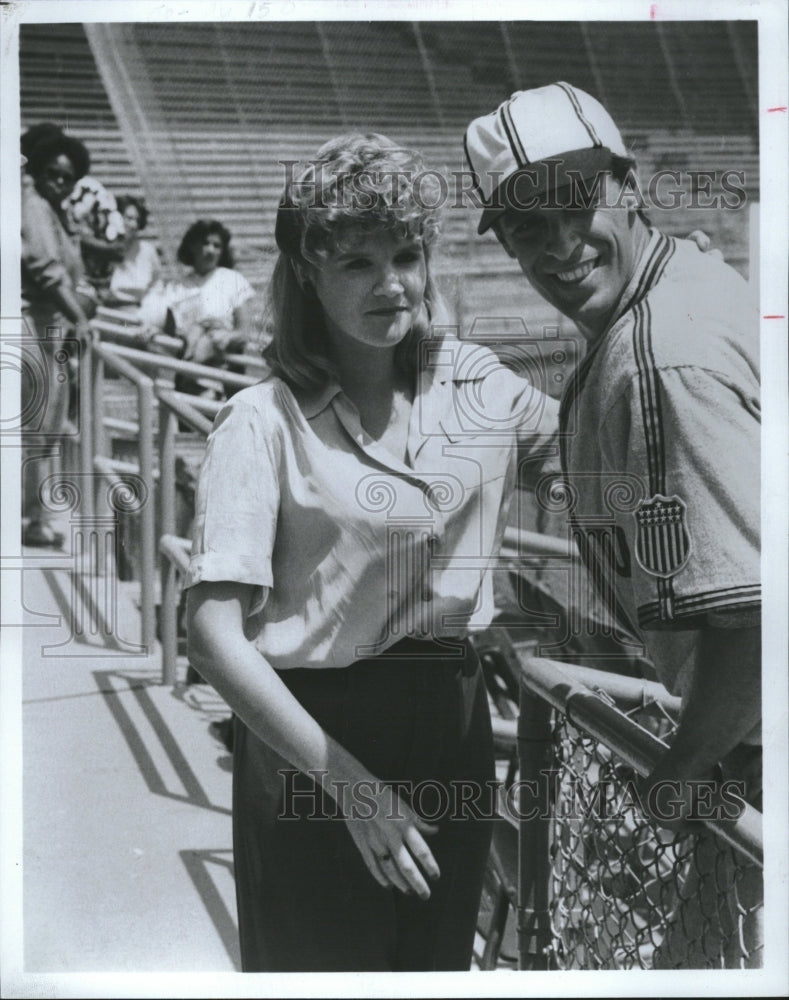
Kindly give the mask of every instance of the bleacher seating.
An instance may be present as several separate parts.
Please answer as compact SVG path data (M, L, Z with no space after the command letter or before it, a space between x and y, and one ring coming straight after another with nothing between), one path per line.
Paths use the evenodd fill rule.
M293 22L155 23L124 25L124 43L135 47L134 73L144 74L145 92L156 97L156 128L164 130L180 198L190 211L183 228L200 215L218 217L231 229L239 268L262 293L274 259L273 224L284 177L283 160L307 159L326 138L346 129L375 128L424 151L429 164L446 170L465 170L460 139L470 116L488 111L511 90L561 77L602 96L640 162L642 177L656 169L743 170L749 198L758 197L758 152L754 111L746 84L755 88L755 33L751 22L604 23L600 22ZM150 193L150 179L132 162L123 130L111 107L82 25L26 24L20 32L22 125L48 119L58 121L89 144L95 172L114 192ZM453 208L445 214L443 249L438 267L447 273L450 296L470 315L529 309L539 323L552 317L524 288L502 296L498 280L486 284L481 276L506 277L514 271L491 237L478 239L474 210ZM748 272L748 214L699 211L660 213L660 224L676 234L703 227L736 267ZM163 236L154 211L147 235ZM181 233L166 233L170 254Z

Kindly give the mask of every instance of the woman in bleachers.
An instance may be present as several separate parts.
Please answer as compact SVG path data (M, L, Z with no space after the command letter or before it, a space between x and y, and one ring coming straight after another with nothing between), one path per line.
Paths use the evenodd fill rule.
M168 283L162 291L155 289L142 301L141 316L148 329L148 337L159 330L180 338L185 343L181 357L185 360L215 367L226 367L226 354L243 351L252 333L252 321L249 303L255 292L245 277L235 270L229 230L217 220L197 220L186 232L177 251L177 260L189 268L186 274ZM195 394L217 396L221 393L221 383L210 379L194 379L180 375L176 382L177 388Z
M88 324L91 308L91 299L81 294L84 272L78 236L70 230L62 205L79 179L88 174L89 153L80 141L67 135L49 122L27 131L20 145L27 159L26 174L22 179L21 244L22 274L22 310L28 329L37 339L38 359L34 356L22 367L21 388L23 413L29 408L37 414L36 423L23 428L25 435L23 490L24 544L36 546L60 546L64 538L56 529L53 514L42 502L39 492L43 479L53 471L51 457L33 458L33 435L41 435L39 453L51 448L65 431L69 402L68 367L56 358L60 338L71 336L86 339L90 336ZM47 384L36 384L37 376ZM36 400L44 403L34 407Z
M326 144L282 196L276 227L279 255L272 282L273 342L268 356L276 375L237 393L215 419L197 492L194 539L188 582L189 659L237 714L234 737L234 858L242 960L244 971L461 970L470 965L493 810L493 747L485 686L468 633L490 621L493 588L487 564L500 545L517 456L535 461L556 423L556 404L500 364L487 348L459 342L449 330L431 272L431 253L438 235L439 183L417 154L375 134L345 136Z
M122 195L117 198L117 206L124 222L123 259L114 266L105 303L114 307L139 306L145 296L161 278L162 268L157 248L151 241L140 239L140 234L146 227L149 213L143 199L130 195Z

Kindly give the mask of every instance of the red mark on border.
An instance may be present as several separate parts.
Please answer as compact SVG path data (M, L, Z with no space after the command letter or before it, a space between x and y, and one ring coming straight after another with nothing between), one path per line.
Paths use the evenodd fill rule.
M650 6L649 13L650 19L655 19L657 15L657 4L652 3Z
M785 317L784 315L780 314L776 314L774 315L764 315L763 318L767 320L774 319L784 319Z
M773 112L783 112L787 111L787 106L777 106L772 108L767 109L768 113Z

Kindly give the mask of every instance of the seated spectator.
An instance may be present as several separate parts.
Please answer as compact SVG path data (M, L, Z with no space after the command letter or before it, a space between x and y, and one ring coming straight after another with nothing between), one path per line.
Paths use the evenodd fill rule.
M146 226L149 213L142 199L129 195L123 195L117 198L117 207L122 216L125 232L123 238L124 259L114 264L105 303L114 306L138 306L148 291L161 279L161 262L156 248L151 241L141 240L139 234Z
M148 327L146 335L149 339L157 332L173 334L183 340L182 359L216 367L226 367L226 354L243 350L251 334L251 318L248 303L255 293L250 284L234 267L229 230L216 220L198 220L186 231L177 253L178 260L190 268L185 275L167 284L163 290L153 289L141 303L141 314ZM179 389L195 394L217 396L221 391L221 384L213 380L196 380L181 376L176 383Z

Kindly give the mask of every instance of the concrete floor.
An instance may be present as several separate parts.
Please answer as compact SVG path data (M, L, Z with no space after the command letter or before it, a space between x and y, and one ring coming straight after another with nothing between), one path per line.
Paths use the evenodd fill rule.
M29 569L21 573L25 616L22 681L23 787L23 957L25 974L118 973L232 972L239 969L231 846L231 758L208 726L227 715L227 708L209 685L161 686L158 647L148 657L133 647L139 641L138 584L75 586L67 554L60 568ZM190 995L185 992L123 994L117 990L97 995ZM89 995L42 991L39 996ZM40 560L43 551L26 550ZM55 554L42 561L58 564Z
M112 599L116 636L74 638L79 593L71 593L70 573L62 569L24 573L24 595L29 621L24 637L23 710L24 874L24 959L28 971L232 971L239 968L231 852L231 759L209 732L209 723L226 715L225 706L208 685L166 687L159 684L159 656L129 655L128 643L136 641L139 617L134 600L136 585L119 583ZM42 614L56 616L43 623Z

